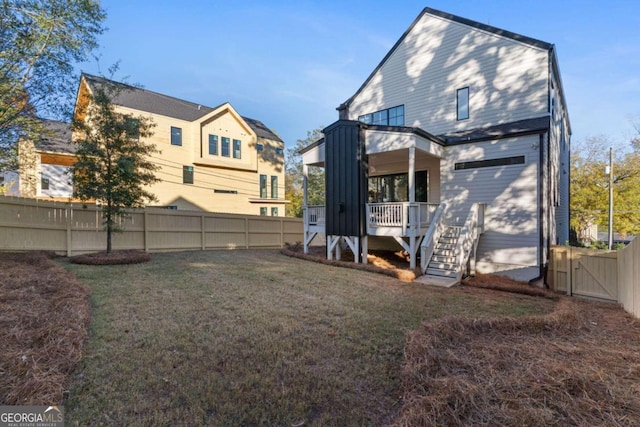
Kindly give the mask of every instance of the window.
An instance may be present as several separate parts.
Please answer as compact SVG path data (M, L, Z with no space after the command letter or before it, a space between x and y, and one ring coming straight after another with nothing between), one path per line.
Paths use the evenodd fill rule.
M404 126L404 104L399 106L393 107L388 109L382 110L372 113L359 116L358 120L364 123L376 125Z
M264 150L264 145L258 143L256 146L258 152L260 152Z
M271 176L271 198L276 199L278 198L278 177L276 176Z
M260 197L263 198L267 198L267 175L260 175Z
M43 177L41 179L41 190L49 190L50 188L50 183L49 178Z
M180 146L182 146L182 137L181 128L171 126L171 145Z
M126 131L128 137L134 139L139 139L140 137L140 124L139 120L136 119L131 117L127 117L125 121L125 125Z
M238 194L238 191L236 190L217 189L216 189L214 189L214 193L229 194Z
M183 166L183 183L188 184L193 184L194 182L194 170L193 166Z
M241 157L241 141L236 139L234 139L233 142L233 158L238 159L242 158Z
M279 155L283 155L283 149L281 148L276 148L276 154Z
M408 173L369 177L369 195L368 199L370 203L395 202L404 202L409 201ZM428 202L428 171L415 171L415 202Z
M276 207L272 207L271 210L271 216L276 216L277 218L278 214L278 208Z
M464 88L457 90L457 120L464 120L469 119L469 87Z
M260 210L260 216L267 216L267 207L261 207Z
M230 157L230 139L227 137L222 137L221 144L221 155L225 157Z
M457 163L456 162L454 166L455 170L460 170L480 168L488 167L512 165L521 164L525 163L525 156L516 156L514 157L500 158L494 159L475 161Z
M218 155L218 136L216 135L211 135L210 133L209 138L209 154L212 155Z

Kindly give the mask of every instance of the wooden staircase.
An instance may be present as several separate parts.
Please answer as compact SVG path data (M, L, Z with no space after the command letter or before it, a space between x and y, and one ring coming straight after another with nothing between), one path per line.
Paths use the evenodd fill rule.
M457 272L457 268L458 262L455 250L462 226L447 226L443 233L440 235L426 270L426 275L456 278Z

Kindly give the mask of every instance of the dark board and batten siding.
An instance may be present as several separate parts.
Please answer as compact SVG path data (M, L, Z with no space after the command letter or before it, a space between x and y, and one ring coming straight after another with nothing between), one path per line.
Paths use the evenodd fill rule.
M326 234L340 236L364 236L366 232L365 213L365 205L367 198L367 168L366 155L364 149L364 135L358 122L341 120L324 129L325 140L326 202Z

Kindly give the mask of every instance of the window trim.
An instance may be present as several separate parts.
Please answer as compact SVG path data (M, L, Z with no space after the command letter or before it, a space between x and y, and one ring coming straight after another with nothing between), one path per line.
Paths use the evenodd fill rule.
M173 126L171 126L170 135L170 141L172 146L182 146L182 128ZM175 141L178 143L174 143L174 130L177 131L176 136L176 138L179 137L179 141Z
M468 120L470 117L470 90L469 85L465 87L456 90L456 105L457 121ZM460 104L461 94L464 94L466 91L466 118L461 113L461 106Z

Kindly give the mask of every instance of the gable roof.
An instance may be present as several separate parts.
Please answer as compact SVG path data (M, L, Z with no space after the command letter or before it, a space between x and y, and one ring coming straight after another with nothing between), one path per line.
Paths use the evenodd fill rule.
M465 18L451 14L427 7L426 6L409 27L402 35L355 93L346 101L337 108L337 110L344 110L352 101L367 85L373 78L383 65L393 54L421 19L426 14L439 17L484 31L504 37L535 47L550 51L554 48L553 44L525 36ZM564 93L561 98L564 100Z
M151 113L162 115L187 121L194 121L203 117L224 104L214 107L210 107L133 86L84 73L82 73L82 77L91 86L99 86L107 83L119 85L123 89L118 94L113 101L117 105ZM270 139L276 141L283 142L277 134L271 130L259 120L242 117L257 135L262 138Z
M42 151L56 153L72 154L75 153L76 148L71 141L71 125L68 123L51 120L43 120L44 131L41 139L34 141L34 146L38 151Z

